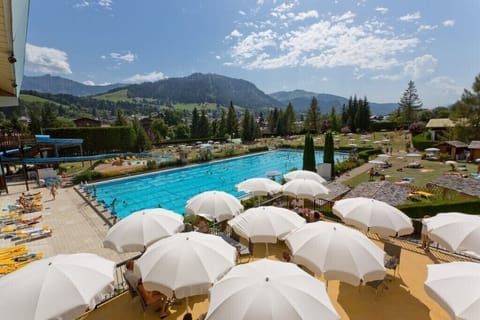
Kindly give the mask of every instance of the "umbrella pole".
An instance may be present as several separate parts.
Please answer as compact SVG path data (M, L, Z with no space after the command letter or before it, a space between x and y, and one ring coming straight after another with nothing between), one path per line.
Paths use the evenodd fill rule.
M190 310L189 303L189 299L188 298L190 297L186 296L186 308L187 314Z

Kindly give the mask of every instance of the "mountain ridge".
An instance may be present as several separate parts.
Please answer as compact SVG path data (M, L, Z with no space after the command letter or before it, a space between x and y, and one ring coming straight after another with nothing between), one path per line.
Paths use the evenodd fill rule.
M343 104L348 105L348 98L331 94L310 92L305 90L297 89L298 90L286 91L280 91L269 94L271 96L279 101L286 106L290 101L297 111L307 111L310 105L313 95L317 98L318 105L322 114L330 113L331 107L335 107L336 113L339 114L342 110ZM398 105L397 103L377 103L369 101L370 111L372 115L386 115L397 109ZM364 97L357 97L360 98Z
M60 94L67 94L80 97L95 96L120 90L127 90L127 97L134 98L155 99L159 103L167 105L178 103L215 103L219 105L228 106L231 100L239 106L257 110L277 107L284 108L291 102L297 112L304 112L308 110L312 97L316 97L322 114L330 113L331 107L335 107L337 114L341 113L342 105L349 103L347 98L331 94L314 92L298 89L290 91L281 91L267 94L257 88L255 84L246 80L228 77L212 73L194 73L189 76L170 78L152 82L146 82L139 84L115 84L103 86L89 86L63 77L47 75L34 77L25 76L22 86L23 91L37 91L41 93ZM397 103L377 103L369 101L371 114L385 115L397 109Z
M103 93L122 87L127 86L124 84L96 85L88 85L72 80L58 76L54 76L47 74L48 75L36 76L24 76L22 84L22 90L29 91L35 91L43 93L58 94L68 94L81 97L95 95Z

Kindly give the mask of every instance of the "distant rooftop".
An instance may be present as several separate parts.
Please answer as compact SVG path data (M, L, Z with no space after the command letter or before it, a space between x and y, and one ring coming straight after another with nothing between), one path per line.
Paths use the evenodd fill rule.
M426 128L441 128L454 127L455 125L453 121L447 118L440 118L438 119L430 119L426 126Z
M403 186L394 184L394 183L387 181L376 181L374 182L368 182L362 183L357 186L348 193L344 198L364 197L373 199L385 202L393 206L396 206L402 204L407 200L409 193L409 189Z
M432 181L429 183L443 188L444 188L456 191L463 194L475 197L480 197L480 180L471 178L465 178L461 176L449 175L445 175Z
M468 146L469 149L480 149L480 140L475 140L477 141L471 141L471 142Z
M444 141L437 144L436 145L436 146L441 145L447 144L457 148L464 148L468 147L468 145L461 141L454 140L450 141Z

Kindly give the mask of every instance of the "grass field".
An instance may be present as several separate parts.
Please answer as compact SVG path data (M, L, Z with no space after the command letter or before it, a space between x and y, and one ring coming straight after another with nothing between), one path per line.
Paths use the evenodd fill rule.
M20 96L20 100L23 100L27 102L36 102L47 103L51 103L57 105L62 105L58 103L51 100L36 96L25 94L21 94Z
M103 94L104 95L100 95L93 97L96 99L103 100L107 100L115 102L122 101L134 102L134 99L128 97L127 94L127 89L125 89L123 90L115 91L115 92Z

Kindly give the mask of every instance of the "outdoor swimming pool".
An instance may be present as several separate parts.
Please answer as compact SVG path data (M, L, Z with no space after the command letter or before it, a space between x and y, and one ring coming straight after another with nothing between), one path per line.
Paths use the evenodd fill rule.
M134 211L150 208L162 207L176 212L180 214L184 214L187 200L202 192L212 190L224 191L238 197L245 195L245 193L236 191L235 185L247 179L257 177L266 177L266 171L278 171L284 174L295 168L301 169L303 161L303 151L278 150L254 155L196 165L128 178L115 180L96 184L96 191L97 199L109 204L116 198L115 210L120 218L124 218ZM316 151L316 162L320 164L323 160L323 152ZM335 159L341 161L349 156L347 154L339 153L335 155ZM282 177L277 177L278 182Z

